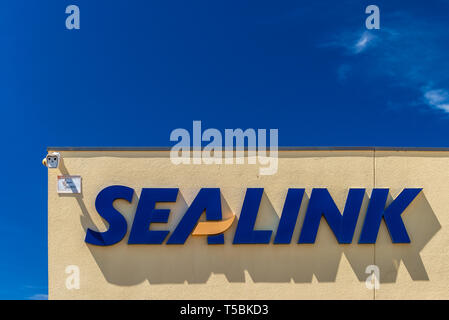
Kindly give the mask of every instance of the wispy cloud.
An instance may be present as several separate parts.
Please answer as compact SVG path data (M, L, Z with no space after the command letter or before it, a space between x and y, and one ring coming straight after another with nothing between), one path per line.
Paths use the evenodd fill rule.
M46 294L35 294L31 296L30 295L29 300L48 300L48 295Z
M383 24L389 27L373 30L360 29L356 31L348 29L335 33L322 43L322 46L341 49L342 54L346 56L345 62L337 68L337 76L340 81L346 79L358 68L363 71L363 77L388 77L392 85L413 89L421 97L420 101L409 101L409 106L424 105L432 109L449 112L449 56L448 52L449 35L446 31L448 26L447 22L426 20L403 13L397 13L389 16L383 15Z
M356 55L363 52L366 49L372 46L377 42L378 38L373 32L365 31L360 31L358 32L342 32L336 35L331 39L321 44L322 47L333 47L340 48L344 50L346 54L352 55Z
M442 110L449 112L449 91L444 89L435 89L431 90L425 90L423 95L424 95L425 102L429 105Z
M368 45L372 39L373 37L368 32L364 32L357 42L356 43L353 48L353 50L355 53L359 53L363 51Z

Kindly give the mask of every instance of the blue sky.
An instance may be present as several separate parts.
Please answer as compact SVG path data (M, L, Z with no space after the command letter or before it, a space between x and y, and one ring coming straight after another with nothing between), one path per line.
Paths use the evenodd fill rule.
M170 146L169 133L176 128L191 129L193 120L201 120L204 128L279 128L279 144L283 146L409 146L448 147L449 103L449 1L259 1L193 1L96 0L92 1L6 0L0 2L0 35L2 46L0 53L0 92L2 111L0 133L3 138L3 207L1 230L0 298L15 299L44 298L47 293L47 169L40 164L48 146ZM371 3L380 7L381 30L365 30L365 7ZM71 4L79 5L81 15L81 30L65 29L65 7Z

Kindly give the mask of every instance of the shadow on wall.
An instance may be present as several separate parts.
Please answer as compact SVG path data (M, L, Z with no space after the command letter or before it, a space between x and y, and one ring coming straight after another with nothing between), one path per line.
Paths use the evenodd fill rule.
M322 217L315 244L297 244L300 231L309 199L305 193L302 203L291 244L287 245L262 244L246 245L233 245L232 242L238 220L234 221L232 227L225 233L225 245L207 245L207 239L203 236L190 236L184 245L128 245L127 243L138 200L136 193L131 204L123 200L118 200L113 204L125 217L128 223L128 232L124 239L116 245L103 247L86 244L107 281L120 286L132 286L148 280L150 284L206 283L212 274L223 274L229 282L283 282L310 283L314 276L318 282L335 282L339 269L350 267L359 281L365 281L368 276L365 272L367 266L375 264L380 267L380 283L395 282L401 260L413 280L430 280L419 253L442 227L422 191L402 215L411 240L411 244L393 244L384 223L382 223L376 245L357 243L365 216L369 198L365 195L352 244L339 244L325 220ZM264 192L255 229L273 230L272 241L273 241L281 213L275 211L268 197ZM175 204L158 204L158 208L171 208L168 224L151 224L153 230L173 230L189 206L180 191ZM97 230L90 215L97 212L89 213L81 195L59 195L67 197L75 197L82 213L80 221L83 228ZM222 194L223 219L229 217L233 214L228 204ZM343 255L348 263L343 264Z
M382 222L375 248L375 261L381 272L380 279L380 283L392 283L396 281L399 266L402 261L410 276L414 280L429 281L430 279L420 255L420 252L431 239L441 228L440 224L424 194L423 190L410 205L402 215L403 220L410 238L411 244L392 244L389 236L387 227ZM393 201L391 194L389 201Z
M223 274L229 282L245 282L245 270L254 282L311 282L314 275L319 282L335 282L343 253L358 280L364 282L367 276L365 269L368 265L377 264L381 272L381 282L395 282L399 263L402 260L413 280L430 280L419 253L429 240L441 227L424 195L420 194L404 214L404 220L412 240L412 244L392 244L384 224L381 231L376 245L357 245L357 239L362 225L358 222L354 243L347 245L338 244L332 232L323 218L319 229L316 244L296 245L304 212L300 212L300 218L291 245L232 245L233 236L238 222L234 222L233 227L225 233L225 245L207 245L205 237L189 237L184 245L127 245L128 234L119 244L107 247L88 246L91 253L108 282L125 286L134 285L146 280L153 284L162 283L206 283L211 274ZM271 229L270 226L277 226L279 218L267 196L264 193L256 225L257 229ZM176 204L170 207L172 211L170 225L176 225L188 205L180 193ZM133 217L138 200L136 194L131 205L120 200L115 204L118 210L126 214L129 229L132 223ZM95 228L90 222L89 215L82 204L83 214L81 221L84 229ZM224 218L232 214L226 201L222 197L223 213ZM365 196L363 214L366 210L369 197ZM167 225L159 225L153 229L161 229ZM304 208L308 201L306 196L303 200Z

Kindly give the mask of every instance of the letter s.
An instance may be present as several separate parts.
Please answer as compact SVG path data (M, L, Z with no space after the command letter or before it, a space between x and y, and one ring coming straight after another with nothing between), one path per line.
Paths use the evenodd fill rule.
M127 222L120 212L117 211L113 206L113 202L118 199L124 199L131 203L134 192L132 188L117 185L115 186L111 186L104 189L99 193L96 199L95 204L96 209L99 214L109 225L109 229L104 232L97 232L87 228L85 242L93 245L106 246L112 245L122 240L127 231Z

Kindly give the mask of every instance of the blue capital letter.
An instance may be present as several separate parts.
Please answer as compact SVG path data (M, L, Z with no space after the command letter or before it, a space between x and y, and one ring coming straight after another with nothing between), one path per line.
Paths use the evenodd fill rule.
M116 185L118 186L111 186L104 189L98 194L95 203L96 209L100 216L109 223L109 229L104 232L99 232L87 229L85 240L86 243L102 246L107 246L112 245L122 240L127 231L127 223L125 219L113 206L113 202L118 199L123 199L131 202L134 191L132 188Z
M299 211L302 201L305 189L289 189L286 198L276 234L274 244L290 244L291 240L296 224Z
M143 188L136 212L130 235L128 242L130 244L161 244L169 233L169 231L163 230L149 230L151 223L167 223L170 211L169 209L155 209L156 202L175 202L178 194L178 188Z
M262 188L248 188L245 197L233 242L233 244L266 244L270 242L272 231L270 230L254 230L254 227L259 209L260 204L264 189Z
M205 210L206 213L206 218L208 221L213 220L222 220L221 198L220 189L218 188L202 188L188 209L168 240L166 244L184 244L189 235L190 235L197 224L200 217ZM222 233L218 235L208 236L208 244L224 244L224 237Z
M404 211L420 192L423 188L410 188L408 189L404 189L392 203L385 210L389 189L373 189L359 241L359 243L375 243L376 241L382 218L383 217L391 237L393 243L410 243L410 239L408 235L404 224L402 220L401 215Z
M339 243L351 243L364 196L365 189L350 189L348 195L343 215L340 212L327 189L323 188L317 188L312 190L312 192L298 243L314 243L316 238L317 233L321 218L321 216L324 216Z

